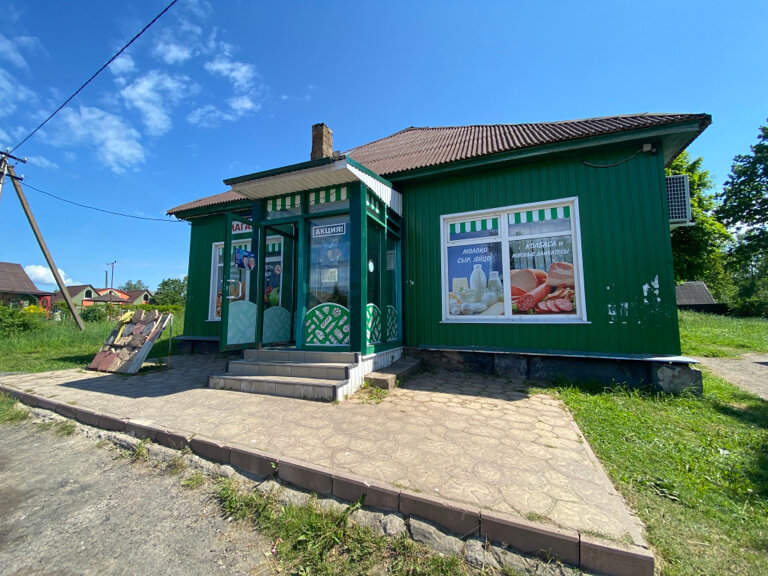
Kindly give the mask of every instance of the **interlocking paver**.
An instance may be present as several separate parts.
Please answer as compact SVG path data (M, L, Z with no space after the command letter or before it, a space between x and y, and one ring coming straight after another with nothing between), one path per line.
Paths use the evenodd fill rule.
M127 377L76 370L0 377L1 384L85 409L163 429L198 435L223 444L252 447L270 455L291 459L434 496L486 510L551 521L562 528L588 531L617 539L630 535L638 543L642 543L641 526L616 492L567 411L558 400L549 396L529 394L520 382L471 374L441 373L416 375L376 405L355 399L336 405L207 388L208 375L224 372L226 360L211 356L173 357L171 370Z

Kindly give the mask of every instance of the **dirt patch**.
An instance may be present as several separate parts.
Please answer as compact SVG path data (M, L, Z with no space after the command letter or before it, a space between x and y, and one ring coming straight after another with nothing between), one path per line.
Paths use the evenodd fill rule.
M66 437L57 436L52 430L41 431L38 423L29 421L19 425L0 425L0 567L8 576L41 574L82 575L160 574L177 576L218 574L250 576L273 574L272 566L264 554L272 545L243 523L229 523L221 516L218 504L212 500L208 490L183 488L180 476L172 476L146 463L133 463L114 449L96 448L93 441L77 433Z
M768 354L746 353L737 358L717 358L701 357L696 358L702 365L718 376L737 386L768 401Z

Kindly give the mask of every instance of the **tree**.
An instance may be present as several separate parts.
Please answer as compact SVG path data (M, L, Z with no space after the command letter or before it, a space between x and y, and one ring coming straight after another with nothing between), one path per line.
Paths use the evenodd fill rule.
M170 278L162 280L159 284L157 290L151 300L151 304L162 305L178 305L183 306L185 305L187 286L187 276L182 280Z
M148 286L140 280L136 281L128 280L118 287L118 290L125 291L144 290L148 290Z
M765 252L768 247L768 126L761 126L757 144L751 147L751 154L737 155L734 159L729 176L725 184L723 193L719 198L721 203L717 211L718 219L728 227L738 229L742 236L740 243L750 247L753 253Z
M721 203L717 210L717 216L722 223L737 232L736 241L729 249L729 262L732 268L735 282L738 288L736 306L737 311L743 314L768 316L768 289L765 285L765 279L768 274L768 126L761 126L757 144L751 147L751 154L737 155L734 159L729 176L725 184L723 192L719 197Z
M708 171L702 169L702 157L691 160L687 151L683 151L667 168L667 175L678 174L687 174L689 179L692 217L693 225L675 229L671 234L675 277L676 281L703 280L719 301L727 301L732 289L732 283L726 271L726 245L732 237L714 215L715 197L710 191L714 186Z

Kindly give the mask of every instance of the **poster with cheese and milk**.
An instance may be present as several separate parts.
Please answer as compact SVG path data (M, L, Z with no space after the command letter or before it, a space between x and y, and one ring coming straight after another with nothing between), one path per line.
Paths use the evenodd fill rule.
M449 247L447 252L448 260L448 311L451 316L481 315L486 316L504 316L504 302L507 297L502 280L503 268L500 242L461 245Z

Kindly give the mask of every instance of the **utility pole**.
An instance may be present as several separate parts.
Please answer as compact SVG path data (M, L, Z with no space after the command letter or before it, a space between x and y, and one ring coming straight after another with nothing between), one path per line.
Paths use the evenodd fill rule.
M106 263L106 266L111 266L111 271L110 290L110 294L109 303L111 306L112 302L113 289L114 271L114 267L116 263L116 261L112 261L114 262Z
M17 177L13 167L7 164L6 154L3 154L3 160L5 161L6 169L26 215L50 269L73 317L80 330L84 330L83 322L78 313L55 264L36 222Z

